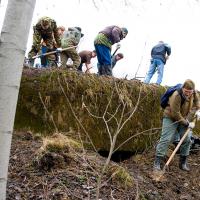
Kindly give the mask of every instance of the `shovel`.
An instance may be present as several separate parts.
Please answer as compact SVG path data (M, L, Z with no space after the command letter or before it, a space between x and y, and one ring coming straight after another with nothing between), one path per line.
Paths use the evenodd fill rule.
M189 133L192 129L190 128L188 128L182 137L178 144L174 150L166 163L163 168L164 169L160 171L156 171L156 174L154 174L154 178L152 178L156 181L160 181L160 178L161 180L163 176L171 161L175 155L181 145ZM194 118L193 122L196 122L196 116L195 119Z
M119 45L118 43L117 46L115 50L111 56L111 59L121 47L120 43Z
M32 57L31 59L35 59L40 57L49 55L54 54L59 52L59 53L73 48L76 48L78 46L74 46L66 48L65 48L58 51L58 50L53 51L46 53L37 55Z

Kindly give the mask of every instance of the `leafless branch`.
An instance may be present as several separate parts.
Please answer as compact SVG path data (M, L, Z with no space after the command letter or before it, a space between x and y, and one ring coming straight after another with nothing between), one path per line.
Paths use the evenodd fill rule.
M100 9L98 7L95 0L92 0L93 3L95 8L98 10Z
M115 149L113 153L115 152L126 143L133 138L143 134L146 133L150 132L151 130L151 132L154 131L160 130L163 128L161 127L157 127L159 128L154 128L148 129L146 130L133 135L126 140L122 143ZM171 124L168 126L165 127L169 127L174 124L179 123L179 121L175 122ZM156 134L155 132L154 134Z
M109 126L108 121L105 120L105 117L106 113L104 113L103 120L106 126L106 129L109 136L110 141L110 145L109 154L106 160L105 164L102 169L101 174L98 178L97 182L97 186L96 199L100 198L99 197L101 181L102 177L110 162L112 154L113 154L117 138L119 134L123 128L124 126L133 115L137 109L140 101L141 91L142 91L142 87L140 85L140 89L137 102L134 108L128 117L123 121L125 110L126 106L127 108L127 103L123 100L123 96L121 96L120 92L116 83L115 84L115 90L116 90L119 97L123 106L122 109L121 116L120 114L120 119L117 125L117 127L112 136ZM112 98L112 94L110 98L105 110L107 113L108 107L110 105Z
M112 120L114 117L116 120L115 116L118 112L121 105L117 105L119 106L117 107L114 114L110 114L108 111L107 114L111 116L107 121L108 122Z
M52 115L51 115L46 106L43 100L40 92L39 93L39 97L42 103L45 110L48 114L54 126L56 134L57 132L58 134L58 129Z
M80 121L75 113L71 104L68 97L67 96L62 85L60 81L60 79L58 76L58 82L61 89L68 103L73 115L77 121L84 132L88 138L92 146L96 153L97 151L97 150L93 143L91 138L90 137L90 136L83 125Z
M139 190L138 181L134 179L134 181L136 184L136 195L135 200L139 200L140 196L139 198Z

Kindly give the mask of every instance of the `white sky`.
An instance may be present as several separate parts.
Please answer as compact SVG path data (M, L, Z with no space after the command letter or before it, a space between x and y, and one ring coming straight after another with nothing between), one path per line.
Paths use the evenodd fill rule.
M151 48L161 39L170 45L172 49L172 53L166 65L162 85L174 85L180 82L184 82L185 79L189 78L195 81L198 90L200 90L200 80L198 70L200 67L200 32L199 28L200 20L200 2L197 0L114 0L37 0L32 24L36 23L39 17L46 16L52 17L56 20L58 25L64 25L65 27L76 26L82 27L82 32L85 34L79 45L79 51L84 50L94 50L93 42L98 32L108 25L117 25L127 27L129 31L128 36L120 42L122 47L119 51L125 54L125 58L117 63L114 69L114 76L119 77L124 77L128 74L128 79L133 78L138 70L138 66L140 65L137 76L145 76L149 66ZM1 0L2 2L0 9L0 31L6 6L7 0ZM32 29L31 27L29 40L27 48L29 52L32 41ZM93 64L96 65L96 59L93 59ZM157 73L152 80L153 82L157 77ZM92 1L96 2L96 9ZM112 49L115 50L115 44ZM94 67L94 72L97 70Z

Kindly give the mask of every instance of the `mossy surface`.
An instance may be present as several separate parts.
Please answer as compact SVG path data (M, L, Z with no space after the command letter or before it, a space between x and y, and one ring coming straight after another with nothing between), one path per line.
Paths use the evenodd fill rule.
M140 100L135 112L122 129L117 138L116 147L120 147L119 150L130 151L141 151L151 146L158 138L160 130L154 130L161 127L162 113L160 106L160 97L166 88L143 84L136 80L125 80L108 77L99 77L93 74L77 74L79 73L58 69L49 71L45 70L36 70L26 69L23 73L18 101L15 123L15 129L27 128L33 131L45 134L49 134L56 131L65 132L73 130L80 133L84 141L90 141L82 127L87 131L96 149L108 150L110 146L110 142L108 132L105 123L101 117L104 116L105 120L109 120L108 125L111 135L116 133L118 122L120 122L122 112L124 111L124 115L122 118L122 123L126 120L137 104L138 98L140 93ZM133 138L121 146L120 145L130 137ZM99 117L93 117L90 113ZM144 132L143 135L139 133Z

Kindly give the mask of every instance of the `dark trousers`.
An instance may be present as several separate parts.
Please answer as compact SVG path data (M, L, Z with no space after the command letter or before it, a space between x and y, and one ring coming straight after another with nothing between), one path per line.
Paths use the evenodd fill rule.
M99 65L98 70L99 75L107 75L112 76L111 58L111 52L110 48L104 45L96 44L95 47L96 52L97 56L98 64Z

